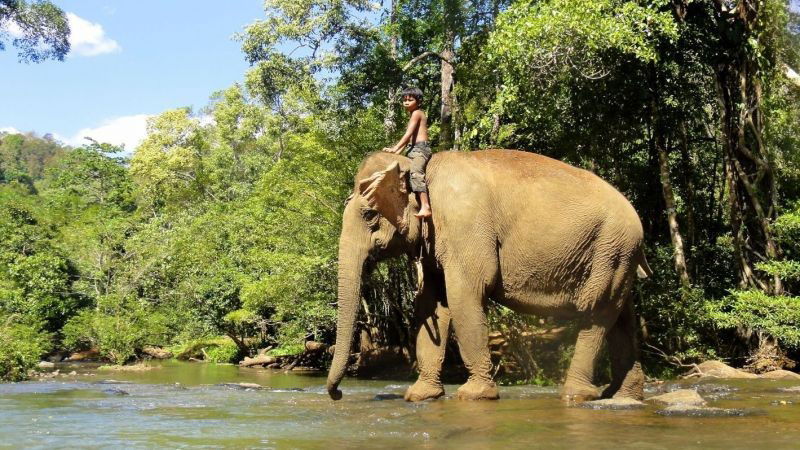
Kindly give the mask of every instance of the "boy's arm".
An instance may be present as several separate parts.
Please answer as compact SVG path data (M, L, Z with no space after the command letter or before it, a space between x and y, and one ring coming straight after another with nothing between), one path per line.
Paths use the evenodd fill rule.
M392 147L388 147L383 149L384 151L397 154L401 153L406 144L410 141L411 137L415 134L419 126L422 115L422 112L419 110L415 110L411 115L406 132L400 140L396 145Z

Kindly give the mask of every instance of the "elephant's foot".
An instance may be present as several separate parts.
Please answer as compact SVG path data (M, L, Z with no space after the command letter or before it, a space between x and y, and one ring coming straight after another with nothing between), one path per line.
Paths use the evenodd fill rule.
M645 378L638 361L632 369L625 374L625 378L621 381L613 382L602 392L602 398L632 399L640 401L644 401L644 386Z
M561 393L561 397L562 401L568 404L575 404L598 399L600 397L596 388L592 386L575 386L565 385Z
M499 393L495 382L488 381L475 380L471 379L458 389L456 395L459 400L495 400L499 398Z
M404 396L404 400L411 402L417 402L426 400L439 398L445 394L443 386L439 383L433 383L421 380L419 380L408 388Z

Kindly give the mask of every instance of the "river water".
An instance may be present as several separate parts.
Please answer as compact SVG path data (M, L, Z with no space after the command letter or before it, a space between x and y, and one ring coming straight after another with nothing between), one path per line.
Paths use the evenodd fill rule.
M19 383L0 384L0 447L96 448L117 447L142 448L166 447L171 448L376 448L623 448L654 449L695 448L800 448L800 391L791 389L800 382L762 380L700 381L673 383L648 388L652 391L686 387L696 389L717 409L711 414L666 416L662 408L652 405L636 410L596 410L562 405L555 389L529 386L501 387L501 400L494 402L463 402L450 398L414 404L404 402L401 397L409 381L343 380L344 400L331 402L324 388L325 376L264 371L223 365L168 362L157 364L154 370L138 372L108 372L86 365L60 368L62 372L76 370L76 375ZM245 388L236 383L256 383L263 389ZM455 392L456 386L446 386L448 394Z

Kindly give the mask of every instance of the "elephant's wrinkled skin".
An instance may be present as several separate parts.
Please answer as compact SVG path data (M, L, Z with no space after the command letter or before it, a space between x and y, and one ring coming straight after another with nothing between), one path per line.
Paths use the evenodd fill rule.
M444 395L440 373L451 322L470 377L456 392L461 399L496 399L499 391L492 380L485 305L489 298L519 312L576 318L582 325L561 395L567 401L581 401L599 396L592 382L595 363L604 341L608 342L612 361L612 383L602 395L643 399L643 374L639 364L630 291L637 273L650 272L642 251L643 233L640 221L631 204L615 189L592 173L537 154L506 150L435 153L427 168L427 181L433 212L430 229L432 255L423 259L425 285L415 304L417 322L416 341L419 380L406 391L406 400L419 401ZM418 209L416 198L407 188L408 158L377 152L367 157L359 168L352 197L345 207L339 253L338 291L339 311L335 352L326 387L333 399L342 398L338 386L345 372L358 308L365 263L420 249L421 224L412 214Z

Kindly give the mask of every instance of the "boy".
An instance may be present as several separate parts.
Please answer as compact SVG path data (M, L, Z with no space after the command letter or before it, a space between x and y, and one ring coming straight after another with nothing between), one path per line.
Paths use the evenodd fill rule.
M409 144L410 151L406 154L411 160L410 173L411 187L412 191L418 194L421 206L419 212L414 215L419 218L431 217L431 212L425 179L425 168L431 156L431 150L428 140L428 132L425 113L420 108L423 96L421 90L415 87L402 90L403 107L410 113L410 117L406 132L395 146L383 148L383 151L397 154L401 153L405 145Z

